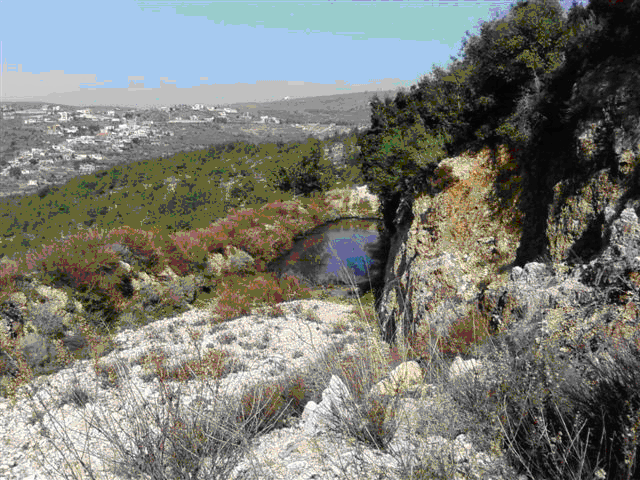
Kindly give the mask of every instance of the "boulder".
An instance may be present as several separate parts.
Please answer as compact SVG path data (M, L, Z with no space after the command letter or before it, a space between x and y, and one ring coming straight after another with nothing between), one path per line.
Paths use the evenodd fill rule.
M467 360L463 360L460 356L457 356L452 364L449 369L449 380L456 380L462 377L469 375L475 376L479 376L483 373L484 369L482 362L474 359Z
M204 273L205 277L210 279L221 276L226 272L246 272L255 271L255 259L246 252L233 246L226 247L224 254L218 253L210 254L207 258Z
M416 361L404 362L395 368L390 375L389 379L382 380L371 389L371 394L382 396L392 396L399 393L403 394L409 391L416 386L422 383L422 370Z

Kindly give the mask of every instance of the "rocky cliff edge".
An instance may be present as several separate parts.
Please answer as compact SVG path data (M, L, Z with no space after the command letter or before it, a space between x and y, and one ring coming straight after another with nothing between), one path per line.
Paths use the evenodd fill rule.
M476 154L446 159L441 166L450 166L454 183L435 197L424 195L414 200L412 225L399 230L393 237L378 312L387 342L408 335L418 338L438 333L442 335L473 322L485 322L490 330L508 332L506 336L512 348L523 348L547 339L566 351L597 351L598 338L608 334L628 337L637 331L640 277L640 226L637 213L640 206L637 169L640 157L640 128L630 132L615 130L615 164L600 169L588 162L596 148L591 140L595 124L587 124L576 136L576 142L586 173L579 179L562 179L553 185L553 200L547 208L546 230L542 239L548 248L535 262L519 263L516 252L522 239L524 216L521 173L511 153L504 148L496 152L486 149Z

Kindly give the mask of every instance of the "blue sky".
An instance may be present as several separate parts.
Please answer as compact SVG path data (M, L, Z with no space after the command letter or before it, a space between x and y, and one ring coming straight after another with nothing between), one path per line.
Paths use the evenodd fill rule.
M99 96L101 89L147 90L160 88L161 83L172 85L183 91L204 86L241 83L252 84L269 98L270 84L291 85L293 95L321 90L318 84L327 84L326 94L354 91L375 86L394 88L400 84L409 84L428 72L434 64L445 65L459 50L465 31L476 31L481 20L490 20L507 12L513 1L285 1L135 0L83 1L0 0L2 56L2 98L35 97L78 91ZM561 0L564 7L569 8L571 0Z

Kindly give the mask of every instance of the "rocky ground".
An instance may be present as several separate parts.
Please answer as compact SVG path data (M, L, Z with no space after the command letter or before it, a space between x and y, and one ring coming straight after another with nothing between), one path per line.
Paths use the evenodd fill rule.
M80 361L54 375L41 377L30 387L21 387L16 404L4 399L0 400L0 427L4 441L0 447L0 479L53 479L76 468L76 478L90 478L79 471L80 460L91 467L100 478L126 479L132 467L111 467L108 459L118 458L117 444L135 452L135 440L159 430L153 418L171 418L172 408L209 415L214 419L221 405L239 405L242 401L241 391L251 385L277 383L286 377L315 368L364 351L385 351L373 329L352 317L354 307L306 299L282 304L284 315L270 316L259 313L212 325L210 312L195 310L170 318L163 319L139 329L122 331L116 338L116 349L100 360L100 370L90 361ZM278 430L257 437L238 452L239 458L229 478L283 479L342 478L369 478L374 471L382 469L389 478L400 478L394 472L401 471L403 460L414 466L420 464L420 449L452 449L457 455L452 471L494 472L492 478L508 478L501 458L475 451L471 442L463 435L450 440L435 434L419 441L415 431L427 417L440 417L451 402L445 394L423 384L418 364L411 362L416 370L404 369L412 375L405 405L397 413L405 412L408 431L400 427L390 450L382 451L357 441L327 419L322 410L342 409L349 417L346 386L334 375L322 397L308 403L301 417L288 419ZM187 363L215 351L225 351L230 361L223 378L200 381L171 381L152 374L154 358L167 358L167 369ZM396 391L399 378L397 373L378 385L376 392ZM414 417L418 411L423 412L419 421ZM139 478L161 478L145 475Z
M157 379L149 378L149 370L142 359L151 354L165 353L171 364L179 364L211 350L227 352L234 365L231 373L217 383L215 389L224 398L238 394L241 386L247 387L261 381L274 381L315 362L332 346L353 337L353 327L344 322L351 308L323 302L293 302L285 307L289 313L284 317L276 318L248 316L214 326L210 324L211 314L204 310L193 310L173 318L164 319L137 330L126 330L116 337L116 350L99 360L104 371L128 371L121 387L113 389L105 378L96 373L91 360L82 361L51 376L40 377L34 383L37 395L31 398L30 387L22 387L20 400L14 406L9 399L0 399L2 437L8 440L1 447L3 451L0 457L7 460L3 472L0 466L0 478L23 478L41 471L40 478L52 478L36 464L27 460L37 445L44 449L39 458L55 466L51 456L55 454L42 428L62 434L53 424L53 419L63 423L70 432L78 432L87 427L89 412L112 414L137 412L145 403L161 409L163 395L161 386ZM167 388L183 388L182 403L188 407L194 402L205 385L195 382L186 383L168 382ZM31 423L33 406L40 412L47 408L52 414L47 428ZM80 408L72 402L63 404L75 388L80 388L88 395L86 408ZM87 435L93 438L89 456L100 457L109 446L98 441L95 429ZM296 311L302 313L305 308L309 308L306 319L296 315ZM119 427L124 418L119 416L114 425ZM125 391L132 394L132 398L124 398ZM79 444L75 446L80 453L84 448ZM57 452L68 458L64 452Z

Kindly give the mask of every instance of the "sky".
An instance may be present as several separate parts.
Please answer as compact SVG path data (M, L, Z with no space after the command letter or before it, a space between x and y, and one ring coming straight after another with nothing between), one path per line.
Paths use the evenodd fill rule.
M83 0L0 0L0 62L2 66L0 81L0 101L33 100L76 104L105 103L134 105L139 103L158 104L190 103L221 104L237 102L278 100L286 96L295 97L393 89L414 83L435 65L445 65L458 53L466 31L476 33L481 22L505 15L513 1L415 1L317 0L313 1L114 0L105 1ZM567 10L572 0L560 0Z

